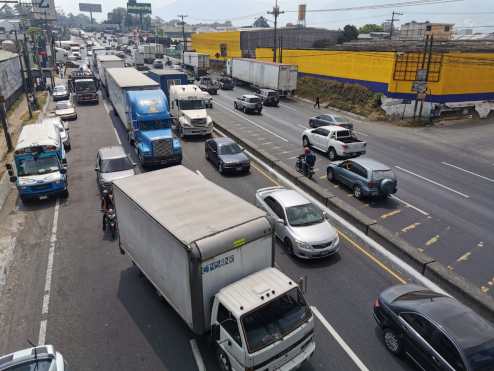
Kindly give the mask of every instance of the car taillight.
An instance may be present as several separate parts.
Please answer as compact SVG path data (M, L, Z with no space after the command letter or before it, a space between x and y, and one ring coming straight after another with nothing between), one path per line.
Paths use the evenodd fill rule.
M374 303L374 308L379 308L380 306L379 300L377 297Z
M343 145L342 146L343 149L347 149L348 147L349 146L345 144Z

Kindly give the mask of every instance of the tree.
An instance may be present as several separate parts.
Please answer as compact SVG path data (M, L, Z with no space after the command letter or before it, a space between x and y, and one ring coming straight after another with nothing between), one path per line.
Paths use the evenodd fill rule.
M344 27L343 32L338 38L338 44L351 41L357 39L358 37L359 32L355 26L351 25L347 25L345 26Z
M253 27L260 28L268 28L270 27L268 22L267 19L262 16L261 16L255 20L253 24Z
M374 24L365 24L365 25L361 27L358 29L359 33L368 34L366 33L375 32L383 32L384 30L383 26L382 25Z

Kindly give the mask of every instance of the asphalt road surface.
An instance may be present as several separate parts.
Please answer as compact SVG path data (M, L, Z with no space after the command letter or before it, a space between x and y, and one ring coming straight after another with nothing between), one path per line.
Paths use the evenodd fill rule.
M101 229L100 199L94 175L95 156L99 147L115 144L120 140L130 153L122 125L107 102L98 105L77 107L79 119L69 123L72 147L68 155L70 195L67 200L38 202L25 206L17 198L17 192L13 191L0 215L3 219L0 242L11 244L9 268L1 278L0 321L0 355L28 346L27 339L36 342L44 339L58 348L75 370L197 370L190 342L196 340L207 370L216 370L212 351L203 337L196 339L169 305L158 297L150 284L140 277L126 256L120 255L116 244ZM377 370L382 371L411 370L409 364L390 355L385 349L372 317L372 305L378 293L388 286L408 280L398 269L374 258L362 247L341 235L341 252L325 260L304 262L287 256L278 245L276 252L276 264L291 277L307 276L308 286L307 298L318 314L316 322L317 349L311 360L303 366L303 370ZM255 191L259 188L275 185L275 181L255 165L249 175L221 176L204 158L204 140L184 140L184 165L250 202L254 203ZM215 114L227 115L215 107Z
M494 150L492 144L494 125L486 123L476 124L464 124L442 127L413 128L397 127L387 124L355 121L355 134L367 142L367 155L392 167L398 177L398 191L393 197L386 200L370 200L360 201L353 198L350 190L331 183L326 178L326 169L329 162L325 154L318 153L314 181L328 189L334 194L385 226L420 250L471 281L483 292L494 293L494 270L492 262L494 258L494 234L492 228L494 224ZM209 112L213 119L241 133L242 138L249 139L266 151L294 166L296 156L302 152L302 131L308 127L308 121L311 116L331 111L327 109L313 109L311 104L294 100L282 100L279 107L264 107L261 116L245 114L232 108L234 97L253 92L237 86L234 91L220 91L214 98L214 109Z

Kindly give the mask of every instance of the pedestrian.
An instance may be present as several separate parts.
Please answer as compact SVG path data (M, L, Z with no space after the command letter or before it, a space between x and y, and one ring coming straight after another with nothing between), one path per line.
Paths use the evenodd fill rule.
M316 108L316 105L319 110L320 108L320 100L319 96L316 96L315 101L313 108Z

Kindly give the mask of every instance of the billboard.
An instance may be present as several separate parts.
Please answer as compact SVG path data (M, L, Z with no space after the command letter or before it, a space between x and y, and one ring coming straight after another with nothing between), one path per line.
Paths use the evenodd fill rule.
M79 10L82 12L101 13L102 11L102 9L101 4L83 3L79 3Z
M129 1L127 4L127 13L132 14L151 14L152 12L151 7L151 3L138 3L133 1Z

